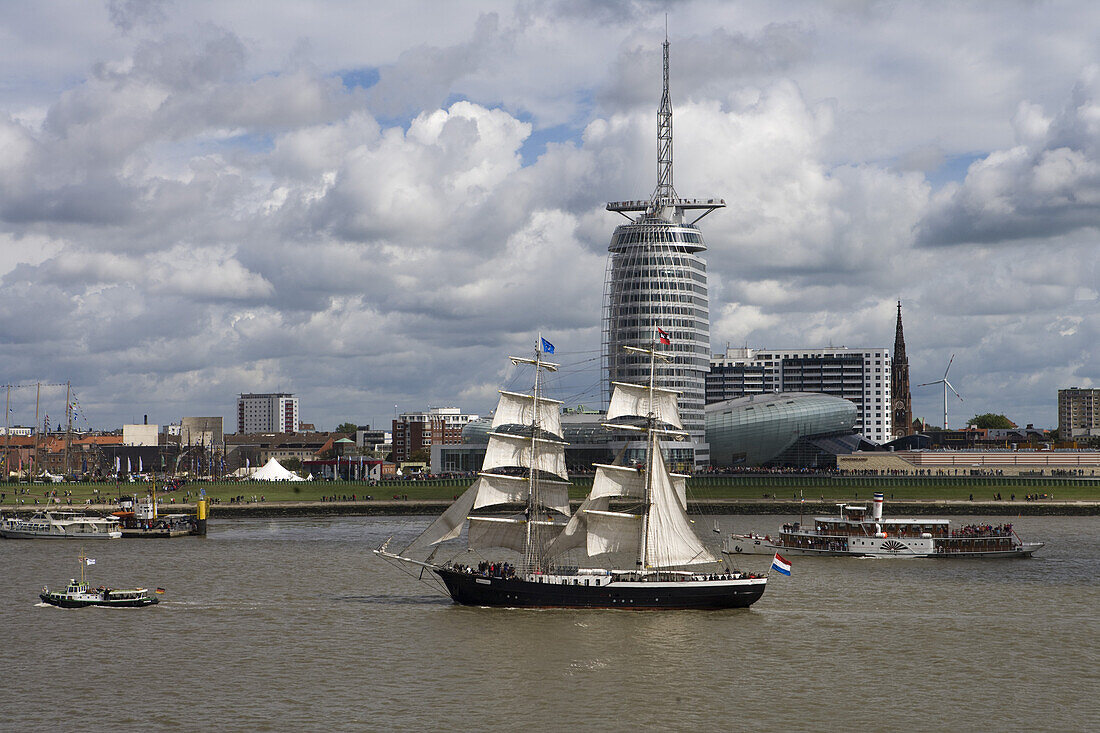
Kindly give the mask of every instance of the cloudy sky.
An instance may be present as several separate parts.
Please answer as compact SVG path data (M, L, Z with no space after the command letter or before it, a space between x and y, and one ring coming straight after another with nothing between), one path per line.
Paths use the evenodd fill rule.
M77 425L107 428L143 418L162 425L186 415L233 415L238 392L288 391L300 396L302 419L326 430L346 420L387 424L393 414L441 404L486 413L508 372L503 357L527 349L541 330L571 369L559 397L596 404L602 287L608 238L620 218L604 210L605 201L649 196L655 183L655 120L666 12L671 46L677 189L682 196L724 196L728 207L703 220L711 274L712 343L776 348L893 346L896 300L902 300L913 384L938 379L954 353L951 378L966 402L952 402L952 425L983 412L1005 413L1016 422L1055 427L1057 388L1100 385L1100 6L1085 2L581 2L284 2L44 1L0 4L0 380L17 385L72 382L79 406ZM915 414L942 422L941 392L914 388ZM35 389L12 390L12 423L33 424ZM44 390L44 412L64 415L64 387Z

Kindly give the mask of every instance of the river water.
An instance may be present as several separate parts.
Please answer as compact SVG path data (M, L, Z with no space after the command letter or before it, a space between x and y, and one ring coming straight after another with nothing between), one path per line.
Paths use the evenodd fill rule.
M882 560L794 558L791 578L772 574L767 591L751 609L719 612L483 609L461 607L368 552L391 534L397 547L430 521L423 517L359 517L214 520L207 538L86 542L94 584L165 586L161 605L144 609L59 609L36 602L41 585L60 586L77 571L75 542L0 540L0 626L4 638L0 729L160 728L237 730L346 729L564 730L693 729L755 730L1100 730L1100 519L1092 517L1022 517L1014 521L1022 538L1048 544L1031 560ZM772 531L791 516L719 517L723 531ZM770 557L740 557L742 569L765 570ZM956 525L983 520L958 516Z

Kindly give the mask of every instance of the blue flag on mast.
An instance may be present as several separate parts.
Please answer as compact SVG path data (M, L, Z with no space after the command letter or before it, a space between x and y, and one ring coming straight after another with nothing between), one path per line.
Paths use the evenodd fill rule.
M553 354L555 350L555 346L544 338L540 337L541 344L541 348L542 352L549 354Z

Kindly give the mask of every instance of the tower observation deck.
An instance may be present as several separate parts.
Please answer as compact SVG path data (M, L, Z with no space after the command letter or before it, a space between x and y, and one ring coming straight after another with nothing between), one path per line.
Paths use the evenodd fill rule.
M680 391L679 408L684 426L695 445L673 444L666 446L670 461L677 465L709 463L709 449L705 442L705 380L710 367L709 306L704 240L696 223L709 213L726 205L722 198L680 198L673 185L672 107L669 94L669 41L663 43L663 92L657 116L657 184L650 199L611 202L605 207L628 220L616 228L610 241L605 280L603 333L608 395L611 382L645 382L650 370L646 357L624 350L624 346L645 347L654 341L658 328L669 334L670 345L663 347L673 360L657 367L656 386Z

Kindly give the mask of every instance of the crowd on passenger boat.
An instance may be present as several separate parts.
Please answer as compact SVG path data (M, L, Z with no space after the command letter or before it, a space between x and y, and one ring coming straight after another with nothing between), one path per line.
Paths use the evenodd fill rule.
M951 537L989 537L1008 536L1012 534L1013 524L994 525L967 525L951 531Z

